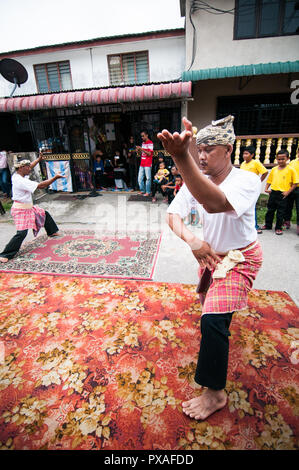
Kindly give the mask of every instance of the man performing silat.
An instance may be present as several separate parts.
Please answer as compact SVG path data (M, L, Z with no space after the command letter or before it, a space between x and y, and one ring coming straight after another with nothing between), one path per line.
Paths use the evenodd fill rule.
M32 199L32 193L38 188L42 189L48 187L56 180L64 177L58 173L52 178L39 183L28 178L31 171L42 159L42 153L40 156L32 163L28 160L22 160L14 165L15 171L12 177L12 194L13 204L11 210L11 214L14 220L16 226L17 232L6 246L0 256L0 262L5 263L14 257L20 249L21 245L27 234L29 229L33 229L34 236L36 237L41 227L44 227L48 236L53 237L58 235L58 228L56 224L49 213L43 209L33 204Z
M198 152L197 161L190 155L189 148L192 138L192 123L183 117L185 129L181 134L164 130L157 135L164 147L172 156L185 183L169 207L167 217L167 222L174 233L187 243L199 263L200 282L197 289L202 305L201 332L202 336L195 377L195 382L206 388L201 395L182 404L184 413L193 418L203 420L226 405L227 399L225 391L228 363L229 341L229 328L234 312L246 307L248 293L262 264L262 253L255 227L255 205L260 193L261 181L256 174L233 167L231 157L235 136L233 126L233 116L228 116L200 130L195 138ZM203 224L204 241L196 237L184 224L182 219L190 213L192 196L198 201L197 208Z

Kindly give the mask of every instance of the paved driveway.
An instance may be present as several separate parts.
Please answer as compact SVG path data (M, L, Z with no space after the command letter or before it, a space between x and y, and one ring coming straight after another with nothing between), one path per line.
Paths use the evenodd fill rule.
M35 202L49 211L61 228L72 228L93 229L102 232L106 230L147 231L162 231L161 247L153 279L155 281L168 282L191 283L197 284L197 263L188 246L174 235L165 223L165 217L167 205L161 202L154 204L150 202L127 202L130 194L104 193L102 197L90 198L79 200L71 198L67 200L59 200L59 195L47 195ZM259 237L264 253L264 263L253 287L263 289L286 291L299 306L299 239L294 226L280 237L273 232L266 231ZM5 244L16 231L8 213L4 216L0 216L0 251L4 248ZM196 226L193 230L201 237L202 231ZM26 240L34 238L31 230Z

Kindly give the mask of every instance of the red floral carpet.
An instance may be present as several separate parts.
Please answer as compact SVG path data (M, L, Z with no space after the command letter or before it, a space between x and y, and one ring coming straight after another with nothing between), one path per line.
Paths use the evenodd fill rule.
M30 242L24 244L17 256L6 264L2 264L0 272L10 272L56 274L84 276L150 280L153 274L160 244L161 234L137 232L133 234L123 233L110 233L100 234L92 230L88 231L62 230L61 237L53 238L42 235Z
M2 346L2 362L0 366L0 449L72 449L139 450L167 449L171 450L208 449L298 449L298 425L299 401L298 378L298 309L286 293L262 291L253 291L250 295L249 308L234 315L231 327L231 349L227 386L228 406L200 423L183 415L180 402L202 393L202 388L194 383L193 378L200 338L200 308L194 286L186 285L75 277L0 273L0 338Z

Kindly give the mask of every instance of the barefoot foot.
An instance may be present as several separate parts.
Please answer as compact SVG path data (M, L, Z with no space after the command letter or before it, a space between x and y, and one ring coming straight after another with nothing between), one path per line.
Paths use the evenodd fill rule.
M227 399L226 393L222 390L217 391L210 389L208 389L200 396L192 399L186 402L182 402L183 412L190 417L199 420L204 420L216 411L221 409L226 405Z
M9 259L4 257L0 257L0 261L1 263L5 263L9 261Z

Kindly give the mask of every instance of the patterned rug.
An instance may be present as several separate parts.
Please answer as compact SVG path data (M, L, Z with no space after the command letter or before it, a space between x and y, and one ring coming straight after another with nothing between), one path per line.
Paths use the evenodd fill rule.
M160 246L161 234L157 233L107 233L103 234L95 231L61 230L61 237L53 238L42 235L31 241L24 244L16 257L8 262L0 265L0 272L41 273L45 274L87 276L111 278L137 279L150 280L153 274Z
M200 339L200 308L194 286L187 285L73 277L0 273L0 375L0 449L77 449L132 450L271 449L298 450L299 387L298 382L298 309L287 294L282 292L252 291L248 309L234 315L231 327L231 345L227 386L228 405L201 423L183 415L181 402L203 392L193 379Z

